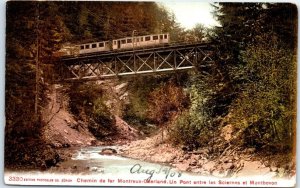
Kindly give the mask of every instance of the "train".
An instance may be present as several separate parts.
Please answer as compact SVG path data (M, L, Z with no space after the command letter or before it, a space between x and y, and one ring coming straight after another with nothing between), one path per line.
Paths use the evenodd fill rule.
M59 51L54 54L56 56L69 56L73 55L74 56L87 54L91 53L104 52L133 49L146 48L152 46L158 46L162 45L169 44L170 40L170 38L169 33L162 33L158 34L153 34L141 36L133 36L110 40L98 42L94 42L74 45L69 43L65 44Z

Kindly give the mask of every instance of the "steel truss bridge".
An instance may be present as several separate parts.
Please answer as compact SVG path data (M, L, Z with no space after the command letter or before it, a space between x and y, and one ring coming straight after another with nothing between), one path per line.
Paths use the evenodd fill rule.
M93 80L109 78L113 77L133 75L166 72L191 69L197 64L209 64L213 61L212 57L213 51L210 44L206 43L195 43L193 44L185 44L165 46L155 47L144 49L131 49L124 51L119 51L101 52L81 55L79 56L65 56L60 58L59 61L61 75L63 80L69 81L76 80Z

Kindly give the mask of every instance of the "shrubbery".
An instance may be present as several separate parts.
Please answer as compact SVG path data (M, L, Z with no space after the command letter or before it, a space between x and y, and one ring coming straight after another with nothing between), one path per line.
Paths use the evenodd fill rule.
M189 108L180 114L177 119L175 119L170 131L170 139L173 144L178 145L182 145L186 146L190 149L195 149L201 146L205 146L209 142L211 137L212 123L209 118L208 111L208 98L206 98L199 84L195 82L195 75L191 75L192 79L190 84L193 84L188 87L187 92L189 93L189 97L190 103Z
M188 79L188 74L184 73L178 73L174 74L158 74L155 76L141 76L134 79L127 81L130 83L128 86L129 103L126 106L123 118L130 124L136 126L140 128L148 134L158 129L153 129L147 124L153 124L163 126L176 114L188 106L189 101L184 90L184 86Z
M69 92L70 100L70 106L71 112L77 116L81 120L85 121L89 125L89 129L93 134L93 135L99 139L105 139L106 136L111 135L115 133L115 122L116 124L115 118L108 107L107 107L105 102L107 99L105 98L104 91L100 86L95 83L91 82L92 83L78 84L73 84L70 88Z
M248 46L245 51L241 53L242 60L247 63L240 70L246 83L240 84L241 91L231 106L232 115L231 122L239 129L244 130L242 136L245 144L259 148L263 146L280 149L292 148L293 127L293 123L295 119L295 104L296 90L295 86L296 64L292 52L280 45L280 43L273 33L269 35L263 35L257 38L254 44Z

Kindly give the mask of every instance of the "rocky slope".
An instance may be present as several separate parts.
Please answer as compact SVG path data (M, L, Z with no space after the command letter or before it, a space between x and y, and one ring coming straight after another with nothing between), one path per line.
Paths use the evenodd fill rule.
M48 105L43 112L43 117L46 124L44 128L43 135L45 141L49 143L54 147L57 148L73 146L82 146L91 145L96 142L95 137L90 133L88 129L87 124L81 121L76 121L72 115L68 111L68 101L67 97L63 93L63 87L59 85L53 85L47 97L48 97L49 101Z
M124 144L128 142L136 139L138 135L138 131L130 126L118 116L115 116L116 122L114 129L115 129L117 133L104 140L97 140L90 131L88 127L88 122L84 122L76 119L68 110L68 98L65 93L64 88L60 85L52 85L49 89L47 94L48 100L48 104L44 109L42 113L43 120L46 124L43 129L43 133L42 138L51 148L54 148L59 155L60 160L64 160L70 158L74 148L90 146L103 145L115 145Z
M167 163L182 171L192 172L200 175L220 177L221 178L252 176L260 175L266 178L274 178L291 177L295 175L295 164L291 163L287 164L284 166L277 166L261 156L260 158L253 148L248 149L244 149L228 144L224 144L232 138L231 132L232 133L230 126L225 127L219 138L215 140L216 147L226 147L220 152L213 152L213 148L209 146L201 148L195 151L188 151L183 148L175 147L169 144L161 139L161 133L155 136L144 140L139 140L123 146L121 155L135 159L139 159L151 162Z

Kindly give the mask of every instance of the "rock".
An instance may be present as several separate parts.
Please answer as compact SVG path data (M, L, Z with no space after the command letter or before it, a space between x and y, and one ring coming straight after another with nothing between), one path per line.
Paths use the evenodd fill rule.
M277 172L278 177L283 177L284 176L284 172L285 172L284 168L278 168L278 174Z
M209 150L205 148L203 149L199 149L193 153L196 154L207 155L209 152Z
M215 170L211 172L211 175L215 177L223 178L223 177L227 175L222 173L221 173L217 170Z
M199 161L193 160L190 164L190 166L196 166L198 162Z
M271 166L270 169L271 172L275 172L279 169L277 167Z
M225 163L225 164L221 166L225 169L232 169L236 166L232 163Z
M256 149L254 148L248 148L244 151L246 151L246 153L250 153L250 154L254 153Z
M229 168L230 169L234 169L235 165L233 164L231 164Z
M61 145L63 146L62 147L66 148L70 147L70 144L66 143L65 143Z
M59 143L55 142L56 143L52 143L51 146L54 148L59 148L63 147L63 145Z
M191 155L189 154L185 154L183 158L184 158L184 160L190 159Z
M231 124L230 124L226 125L226 126L222 128L221 132L221 136L223 137L225 141L228 141L232 139L233 127Z
M95 172L99 169L96 167L90 167L89 170Z
M213 168L214 170L215 162L214 161L210 161L208 162L204 164L203 163L203 168L208 171L212 170Z
M64 119L64 120L69 126L71 123L72 122L68 119Z
M189 164L185 163L181 163L174 165L176 166L178 170L183 171L187 171L189 168Z
M244 166L245 161L244 160L240 160L240 162L239 162L242 167Z
M115 154L118 152L114 149L110 148L106 148L102 149L102 151L98 154L106 155L110 155Z
M76 140L76 143L78 144L82 144L84 143L78 140Z

